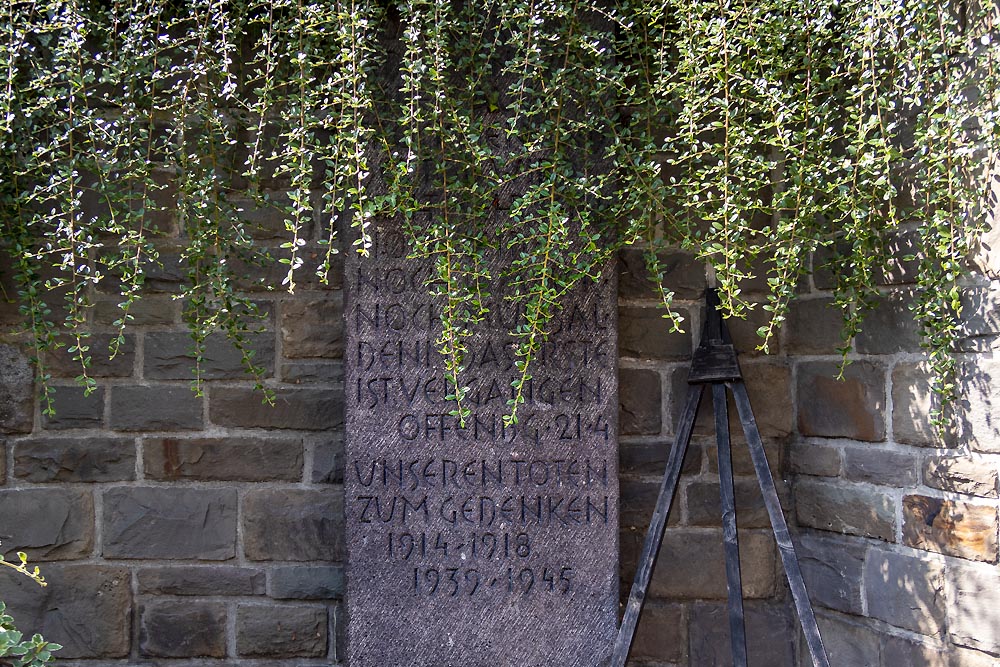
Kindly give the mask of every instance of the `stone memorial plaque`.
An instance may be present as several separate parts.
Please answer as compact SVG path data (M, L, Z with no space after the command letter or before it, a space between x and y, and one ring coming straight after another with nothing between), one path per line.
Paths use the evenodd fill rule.
M468 341L465 380L470 389L465 403L473 410L463 426L444 397L449 393L435 345L439 312L424 283L432 272L427 262L406 259L401 238L384 232L377 235L371 259L350 258L347 267L346 435L347 597L347 655L349 667L597 667L609 656L616 630L618 599L618 505L616 292L611 267L597 283L585 283L566 303L541 350L517 425L502 424L516 371L509 329L512 306L498 297L490 306L489 320Z

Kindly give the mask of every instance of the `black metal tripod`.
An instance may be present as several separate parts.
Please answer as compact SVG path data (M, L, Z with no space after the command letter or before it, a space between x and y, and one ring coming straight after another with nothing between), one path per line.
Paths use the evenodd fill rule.
M622 622L614 647L610 667L624 667L632 642L662 538L705 385L711 384L717 443L732 652L734 667L747 667L747 656L728 416L727 387L732 391L737 409L799 619L814 667L831 667L824 646L782 510L729 332L718 310L719 300L714 289L706 292L707 315L700 343L694 355L688 380L689 389L662 483Z

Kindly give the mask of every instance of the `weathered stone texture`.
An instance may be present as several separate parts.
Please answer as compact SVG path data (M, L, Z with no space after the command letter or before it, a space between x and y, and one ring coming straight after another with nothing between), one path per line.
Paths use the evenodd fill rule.
M338 383L343 381L343 365L340 361L317 360L300 360L281 364L281 379L285 382L294 384L311 383Z
M226 607L218 603L181 601L145 603L139 610L139 652L142 657L226 657Z
M865 562L864 579L868 615L892 625L923 634L936 636L944 632L946 615L945 570L943 564L925 558L913 557L872 549Z
M848 480L888 486L907 487L916 484L918 479L918 461L911 453L887 451L872 447L866 446L859 448L850 448L845 451L844 476Z
M895 533L895 511L891 498L882 492L858 485L838 485L805 478L798 481L794 488L796 519L800 525L823 530L875 538L892 541Z
M342 566L290 566L276 568L271 572L270 591L271 597L278 599L292 599L315 600L342 599L344 591L344 570Z
M721 525L721 506L719 480L712 480L693 482L687 488L688 524L696 526L714 526ZM734 484L738 527L743 528L770 528L770 522L757 479L737 479Z
M666 532L649 587L649 595L660 598L687 599L725 599L727 595L721 530L689 529L675 529ZM740 557L744 597L751 599L770 597L774 593L776 580L775 574L776 554L773 538L770 533L753 531L740 533ZM629 573L629 582L633 573Z
M894 636L882 636L882 656L884 665L897 665L909 667L957 667L950 658L949 652L940 648Z
M344 352L343 302L339 295L335 295L303 298L285 301L281 306L281 319L282 353L286 358L341 358Z
M927 458L923 465L923 482L928 486L946 491L988 498L998 498L998 471L996 465L982 460L958 457Z
M865 441L880 441L885 439L885 371L882 366L866 361L857 361L844 369L844 380L837 379L839 371L836 362L807 362L798 365L797 395L798 399L798 429L804 436L839 437Z
M931 377L928 365L921 363L899 363L892 370L892 394L893 404L892 417L893 439L904 444L939 448L956 446L956 434L951 428L942 433L930 423L929 415L933 412L941 409L940 399L931 389Z
M131 480L135 478L136 455L134 442L129 439L86 436L81 438L47 438L18 441L13 448L14 465L13 472L14 477L30 482L106 482Z
M24 576L10 577L4 583L3 598L18 627L26 632L40 632L47 640L64 646L57 654L61 660L84 658L124 658L129 655L131 618L131 592L129 571L124 567L83 564L47 564L43 573L49 585L42 589Z
M139 487L109 489L104 495L103 538L103 554L106 558L226 560L235 557L237 500L235 489L199 489Z
M213 387L211 391L210 418L213 424L226 427L248 427L308 430L327 430L343 426L344 391L315 388L280 388L275 391L275 406L266 404L261 393L250 387Z
M896 290L879 296L873 309L867 313L862 324L862 330L855 339L858 352L866 354L892 354L900 352L920 352L921 339L919 327L915 325L910 308L914 301L913 292Z
M144 469L147 478L167 481L183 479L213 481L222 480L245 481L261 481L274 480L299 481L302 477L304 447L301 439L272 439L232 437L228 438L166 438L146 439L143 444Z
M92 494L88 491L56 488L0 489L0 506L3 512L3 520L0 526L0 539L4 553L25 551L33 561L48 560L65 560L89 557L94 545L94 503Z
M135 336L127 333L114 358L109 358L109 349L113 334L93 333L85 342L90 348L91 362L87 369L87 374L91 377L127 377L133 374L135 362ZM55 377L76 378L83 371L81 363L65 346L57 350L48 351L43 354L47 372Z
M670 321L663 318L665 312L662 308L650 307L624 307L619 309L619 353L620 357L660 360L683 360L690 357L692 350L692 342L691 327L686 327L684 333L671 331ZM690 314L682 308L679 312L686 320L690 320Z
M341 560L344 552L344 511L342 494L325 490L285 489L262 489L249 491L243 503L243 537L246 556L251 560L316 561Z
M129 324L137 326L174 324L180 320L180 302L168 297L147 295L135 301L130 305L128 313L130 317ZM93 310L95 323L106 326L113 325L123 317L123 311L118 305L121 299L103 299L96 302Z
M834 304L832 299L819 298L797 301L790 306L786 324L787 332L786 351L790 354L800 355L811 354L834 354L843 344L840 334L844 324L841 312Z
M138 571L138 592L142 594L190 596L229 596L261 595L265 593L266 583L265 573L261 570L226 566L165 566L144 568Z
M42 423L44 428L50 430L59 430L77 428L100 428L103 424L105 393L104 387L98 387L87 396L83 387L75 386L61 386L54 387L53 400L54 415L42 415Z
M295 657L321 657L327 654L328 631L327 626L327 609L319 607L302 607L286 605L242 606L238 608L236 626L238 655L248 657L290 658Z
M677 299L698 299L702 297L706 286L704 265L689 254L679 252L669 253L665 252L658 254L658 264L664 275L664 284L670 288ZM638 299L661 300L657 288L650 279L643 252L637 249L626 249L619 253L619 273L618 292L621 297L628 299Z
M979 561L996 562L998 557L998 516L996 506L979 505L920 495L908 495L903 498L903 544L913 547Z
M152 332L145 335L144 368L144 377L153 380L192 380L195 376L194 343L187 332ZM226 379L247 377L242 354L224 334L210 334L204 341L205 346L198 366L202 379ZM274 335L251 333L246 335L248 348L253 351L252 361L255 365L265 369L265 376L272 374L274 365Z
M659 434L661 427L661 381L659 373L653 370L622 368L619 372L619 424L622 435Z
M0 433L25 433L31 431L33 423L33 382L34 374L30 366L28 358L18 347L0 343Z
M963 365L962 381L963 399L959 414L960 430L963 440L969 442L973 451L988 453L1000 453L1000 394L1000 362L994 361L978 360Z
M853 619L842 617L820 615L817 619L831 665L847 667L880 667L879 648L879 637L875 632ZM805 648L805 643L801 642L800 665L810 665L811 661Z
M343 438L341 434L332 434L328 437L324 437L313 444L313 457L311 479L314 484L339 484L343 482L344 474L344 459Z
M684 607L676 604L665 604L654 600L645 605L637 627L630 656L632 660L642 660L680 662L686 658L687 638L687 621Z
M795 637L791 611L783 605L750 604L745 609L748 663L752 665L766 665L770 667L795 667ZM721 665L732 664L727 606L719 604L694 604L691 610L690 635L690 665Z
M840 474L842 463L842 448L832 447L806 442L796 442L791 445L788 457L788 467L790 472L799 474L828 477L835 477Z
M951 639L956 644L996 654L1000 654L1000 606L1000 574L995 567L975 564L953 564L947 571L948 601L948 632Z
M162 431L195 430L203 427L203 400L195 395L187 385L175 385L117 385L111 388L111 402L110 425L112 429L123 431Z
M860 616L863 610L862 591L862 577L866 548L864 544L845 542L836 538L805 534L796 541L796 551L806 585L813 603L830 609Z

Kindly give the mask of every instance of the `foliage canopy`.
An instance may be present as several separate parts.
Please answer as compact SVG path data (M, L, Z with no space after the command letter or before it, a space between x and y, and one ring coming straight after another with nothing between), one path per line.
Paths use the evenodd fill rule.
M610 0L591 4L572 0L403 0L389 4L367 0L12 0L0 8L0 217L45 386L44 350L65 341L80 365L80 381L89 386L88 313L97 284L113 282L121 296L116 352L145 279L164 248L178 246L188 281L180 298L199 355L209 332L224 329L264 388L245 341L256 311L238 282L247 263L282 262L287 290L308 270L325 280L335 262L338 232L350 229L352 251L367 253L376 221L387 220L407 230L414 253L433 261L437 279L427 287L442 303L441 349L459 401L463 340L491 300L490 288L502 278L522 316L515 330L522 384L562 294L601 268L624 245L639 244L673 325L678 325L660 257L664 248L681 247L715 268L725 309L739 315L752 306L740 286L753 275L767 276L770 323L759 331L767 346L816 250L830 248L847 350L890 258L889 241L904 230L916 238L919 293L915 308L943 394L948 396L963 263L981 227L983 201L997 144L996 4L929 0ZM246 194L283 214L288 237L272 256L253 241L239 207ZM316 210L325 230L318 242L303 233ZM317 266L305 265L314 243L321 256Z

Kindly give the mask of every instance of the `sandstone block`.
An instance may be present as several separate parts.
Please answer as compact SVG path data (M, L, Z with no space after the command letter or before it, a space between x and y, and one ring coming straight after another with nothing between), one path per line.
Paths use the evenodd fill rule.
M622 474L662 476L664 472L668 456L673 443L668 440L652 442L624 442L619 445L619 469ZM704 448L692 440L689 446L682 467L682 474L694 474L701 471Z
M313 444L313 465L311 473L311 479L314 484L338 484L343 483L344 475L344 446L342 434L332 434L328 438L324 437Z
M143 594L193 596L264 595L266 586L265 575L262 570L225 566L165 566L139 569L138 574L138 591Z
M918 557L913 557L872 549L869 553L865 566L864 579L869 616L898 627L927 635L938 635L944 631L946 614L945 579L944 567L941 563Z
M301 657L324 657L327 653L328 634L327 629L327 612L325 608L284 605L242 606L238 607L236 627L238 655L245 657L271 657L278 658Z
M866 446L845 449L844 475L848 480L889 486L904 487L912 486L918 482L918 462L912 454L889 451Z
M281 327L283 355L288 358L341 358L344 352L343 311L343 300L340 292L333 292L317 298L298 298L282 302Z
M886 402L885 389L885 372L884 367L865 361L851 363L844 371L844 380L837 380L838 368L836 362L808 362L799 364L797 385L798 407L798 429L803 435L825 437L840 437L866 441L883 441L886 434L883 414Z
M862 577L866 546L858 542L827 538L805 533L796 542L796 551L806 585L813 603L842 612L857 615L862 614Z
M250 560L320 561L341 560L344 552L344 517L343 494L328 490L282 489L261 489L248 491L243 504L243 531L245 554Z
M139 612L139 652L144 657L226 657L226 608L223 604L198 601L192 602L186 601L180 602L170 601L149 603L141 606Z
M844 343L840 335L843 328L843 317L840 309L834 304L833 299L820 298L799 300L791 304L785 325L786 329L786 349L788 353L797 355L812 354L835 354Z
M621 307L619 311L619 328L618 339L620 356L642 359L667 360L681 360L690 358L693 349L692 345L691 326L687 327L684 333L673 333L668 320L663 318L665 312L662 308L650 307ZM679 312L686 321L690 321L690 315L686 309Z
M344 400L342 391L316 388L277 388L274 406L264 404L261 393L247 387L211 388L210 417L213 424L221 426L311 430L327 430L339 428L343 425Z
M275 568L271 573L271 585L270 596L277 599L325 600L334 599L342 599L344 592L344 571L342 566L293 566Z
M661 427L661 381L659 373L653 370L621 368L619 372L619 421L621 435L659 434Z
M343 382L343 365L340 361L320 360L298 360L284 363L281 367L281 377L284 382L295 384L322 383L336 383Z
M715 481L695 481L688 485L686 490L688 511L687 520L690 525L699 526L721 526L721 504L719 482ZM737 479L734 484L737 515L737 523L740 528L770 528L770 522L759 486L756 479Z
M0 433L26 433L32 431L33 419L33 400L34 374L27 357L17 346L0 344Z
M998 498L998 471L996 467L985 461L961 457L941 457L926 459L923 466L923 482L928 486L946 491L988 498Z
M180 320L180 303L169 297L145 295L131 304L128 311L130 325L140 326L149 325L166 325L175 323ZM110 300L100 300L95 303L93 311L95 323L106 326L112 326L125 315L118 305L120 298Z
M156 380L189 380L194 378L195 359L192 339L187 332L149 332L145 336L144 369L144 378ZM216 333L207 337L200 365L201 376L205 379L223 379L248 377L242 361L242 354L224 334ZM268 333L251 333L246 335L248 346L253 352L253 363L266 369L265 375L272 375L274 366L274 336Z
M903 543L912 547L978 561L996 562L998 558L998 518L997 507L973 504L920 495L908 495L903 498Z
M915 322L910 308L914 301L913 291L907 290L898 290L879 296L873 309L865 315L861 330L856 339L856 347L859 352L867 354L892 354L900 352L919 352L921 348L921 337L918 324Z
M119 438L89 437L81 438L45 438L18 441L13 448L14 467L13 474L16 478L35 483L46 482L103 482L131 480L135 478L135 445L131 440Z
M895 511L891 497L881 492L850 484L838 484L805 478L797 480L794 488L796 519L800 525L818 529L892 541L895 534Z
M1000 574L994 566L971 564L953 564L948 569L947 576L948 598L949 603L947 607L949 636L955 644L996 654L1000 653L1000 601Z
M891 376L893 404L892 416L893 438L898 442L911 445L942 448L956 446L956 434L952 428L942 433L930 424L929 415L940 408L940 399L931 390L931 378L928 366L922 363L899 363L894 368Z
M817 621L832 665L856 667L879 667L879 637L870 629L862 625L850 622L839 617L825 616L818 616ZM812 664L803 641L800 645L801 665Z
M303 444L301 439L270 439L247 437L226 438L157 438L145 440L143 444L144 467L147 478L161 480L176 480L180 479L214 481L222 480L245 481L263 481L272 480L295 481L301 480L303 464Z
M0 505L3 509L3 522L0 537L4 554L10 554L17 551L25 551L33 561L78 559L90 556L94 542L94 501L90 492L71 489L51 488L0 489Z
M111 388L111 407L110 424L112 429L123 431L170 431L200 429L203 424L203 400L194 394L189 387L177 385L161 385L141 386L117 385Z
M961 382L962 404L959 412L960 430L963 440L968 441L973 451L988 453L1000 453L1000 398L1000 361L979 359L974 363L963 364Z
M723 599L727 597L722 537L721 530L689 529L675 529L666 532L650 584L649 592L651 596L660 598ZM740 534L740 557L744 598L750 599L765 598L773 595L775 584L775 567L776 551L772 535L768 532L747 531Z
M109 489L104 495L103 552L105 558L226 560L235 556L237 499L235 490L145 487L129 487Z
M705 266L688 253L677 252L669 253L658 253L659 267L664 273L664 285L672 290L678 299L698 299L703 297L705 286ZM649 276L643 251L638 249L628 248L619 253L619 273L618 292L621 297L627 299L654 299L659 300L660 296Z
M130 575L126 568L85 564L51 564L44 567L44 575L49 585L42 589L25 577L7 577L4 583L3 598L20 629L27 633L39 632L48 640L64 646L57 654L60 660L86 658L127 658L130 649L131 607Z
M927 644L913 641L895 636L882 636L882 652L884 664L889 665L904 665L908 667L953 667L948 652Z
M96 333L84 340L84 345L89 346L89 350L85 355L91 357L91 363L87 370L88 375L92 377L127 377L133 374L135 362L135 336L127 333L114 358L110 358L109 346L113 336L109 334ZM46 369L53 377L74 378L80 375L82 371L81 363L68 350L68 346L44 353Z
M842 462L842 451L840 447L826 446L808 442L796 442L790 446L788 458L788 467L790 472L799 474L828 477L835 477L840 474Z
M752 665L766 665L770 667L795 667L795 638L793 620L789 609L779 605L750 604L745 607L745 621L748 663ZM695 604L691 609L689 634L690 644L689 665L723 665L732 664L728 611L723 604Z
M103 422L105 387L99 387L88 396L84 395L84 388L77 386L62 386L54 388L53 403L54 415L42 415L43 428L50 430L57 430L77 428L100 428Z
M630 655L633 660L645 660L679 662L684 659L687 642L687 625L684 606L656 601L648 601L644 607L639 621Z

